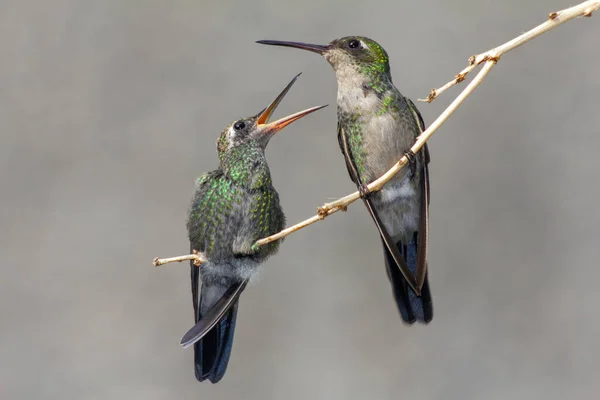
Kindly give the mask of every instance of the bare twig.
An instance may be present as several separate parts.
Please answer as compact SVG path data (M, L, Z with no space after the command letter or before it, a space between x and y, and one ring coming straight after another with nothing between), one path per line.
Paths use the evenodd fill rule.
M469 60L469 65L464 69L450 82L438 89L433 89L427 99L419 101L431 102L449 88L463 81L468 73L484 62L483 67L475 77L461 93L431 125L428 129L421 133L410 150L416 154L433 134L477 87L496 64L502 55L557 26L574 18L583 16L587 17L600 8L600 0L586 1L576 6L557 12L549 13L549 20L533 29L502 45L481 54L472 56ZM258 240L254 245L261 246L283 238L297 231L326 218L326 217L339 211L346 211L348 206L360 198L359 192L357 191L330 203L327 203L317 209L317 214L299 223L268 237ZM378 191L398 172L409 162L405 155L382 176L368 185L369 191ZM196 266L207 260L200 252L195 254L165 259L154 259L154 265L156 266L172 262L180 262L186 260L196 260Z
M161 259L157 257L153 260L153 265L156 267L166 264L176 262L180 262L190 260L194 260L194 265L199 266L203 263L207 261L207 260L203 254L194 250L193 254L190 254L176 257L166 258Z
M478 55L471 56L469 59L469 65L462 70L455 78L439 88L432 90L426 99L418 99L422 102L431 102L448 89L464 80L467 74L481 64L488 61L498 61L501 56L509 51L514 49L550 30L563 23L578 17L590 17L592 13L600 8L600 0L592 1L590 0L564 10L550 13L548 20L527 32L502 45Z

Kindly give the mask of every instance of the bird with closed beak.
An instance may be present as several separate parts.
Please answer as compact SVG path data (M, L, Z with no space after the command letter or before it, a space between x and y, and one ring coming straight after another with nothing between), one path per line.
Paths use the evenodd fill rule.
M328 45L321 45L275 40L260 40L261 44L291 47L316 53L324 57L334 69L338 86L337 96L338 140L351 179L358 187L364 202L381 236L387 273L401 317L408 325L418 321L428 324L434 316L427 271L428 220L429 216L429 151L427 145L416 155L410 150L416 138L425 128L423 119L412 101L402 95L392 82L388 54L377 42L366 37L349 36L331 41ZM409 167L400 171L380 191L369 193L367 185L381 176L405 155L409 158Z

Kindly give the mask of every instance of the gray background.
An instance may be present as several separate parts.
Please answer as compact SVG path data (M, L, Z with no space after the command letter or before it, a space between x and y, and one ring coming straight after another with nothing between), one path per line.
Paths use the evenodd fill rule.
M430 275L436 315L431 325L407 327L400 322L385 274L379 239L363 207L359 204L287 239L278 255L265 264L259 280L242 295L236 339L228 372L220 385L198 384L193 375L192 352L178 347L179 338L193 323L187 265L177 264L157 269L150 266L154 256L175 256L188 250L184 219L197 175L216 167L215 142L220 131L235 118L255 114L298 72L305 72L277 112L278 117L313 105L335 103L336 85L331 68L314 54L253 44L257 39L283 39L322 43L343 35L362 34L378 40L389 52L395 84L410 98L424 97L463 68L469 56L500 44L545 20L548 13L575 3L563 0L452 1L243 1L208 4L202 1L65 0L41 1L3 0L0 4L0 321L0 399L307 399L532 399L597 398L600 388L598 294L600 218L594 207L600 190L599 161L600 16L573 21L509 54L432 140L432 173ZM312 215L319 205L354 190L337 146L334 106L294 124L271 142L267 154L290 224ZM458 92L456 88L431 105L419 104L428 125Z

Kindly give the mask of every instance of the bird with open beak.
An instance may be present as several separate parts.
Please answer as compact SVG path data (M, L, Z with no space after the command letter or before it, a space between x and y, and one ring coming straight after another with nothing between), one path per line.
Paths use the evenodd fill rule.
M194 346L195 377L200 381L209 380L215 384L224 376L230 356L233 341L239 297L249 280L265 260L278 251L279 241L259 247L253 246L257 240L278 232L285 227L285 217L279 202L279 196L272 183L270 171L265 156L265 148L275 134L291 123L326 106L313 107L272 122L268 121L278 105L296 80L297 75L267 108L256 115L236 120L222 132L217 142L219 168L198 178L197 185L188 217L187 226L192 251L201 252L208 260L199 267L191 263L191 282L195 324L182 338L181 343L184 347Z

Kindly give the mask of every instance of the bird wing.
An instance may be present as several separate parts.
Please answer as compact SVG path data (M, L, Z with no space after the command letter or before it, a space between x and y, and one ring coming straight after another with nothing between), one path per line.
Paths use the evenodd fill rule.
M377 211L368 198L362 198L370 215L374 221L383 241L393 258L400 271L408 283L419 296L421 286L417 286L417 282L415 277L409 268L404 258L396 246L394 241L379 218ZM347 137L341 124L338 121L338 141L345 160L348 171L353 182L359 186L363 184L352 156L350 148L347 141Z
M187 348L200 340L220 321L230 308L234 305L247 284L248 280L247 279L240 282L237 282L230 286L225 293L202 317L182 338L180 344L185 348Z
M338 140L339 146L344 157L346 165L349 175L351 179L355 184L359 185L361 184L358 171L356 166L351 156L351 152L347 142L347 137L342 126L338 121L337 129L338 131Z
M191 275L191 287L193 302L195 322L198 322L199 316L199 290L201 281L200 278L200 267L195 265L193 260L190 261ZM222 171L218 170L203 174L196 180L196 190L194 194L194 202L206 195L210 188L209 184L212 179L216 179L223 175ZM190 241L190 254L195 250L200 252L204 252L204 248L197 248L196 250ZM190 222L188 221L188 231Z
M431 159L427 142L423 147L423 177L421 180L421 194L422 198L421 205L421 212L419 218L419 232L417 235L417 243L419 247L417 253L417 269L416 274L418 287L423 287L423 283L427 274L427 250L429 238L429 162ZM411 111L419 124L419 135L425 130L425 122L419 110L412 101L412 100L406 97L406 100Z
M423 169L423 176L421 180L421 185L422 198L419 223L420 224L417 236L417 241L418 247L417 256L416 281L419 288L422 288L426 277L427 267L428 229L429 231L429 208L430 196L429 173L428 167L430 160L430 154L427 144L425 144L422 151ZM406 98L410 109L418 122L419 128L421 134L426 128L422 116L415 105L410 99Z

